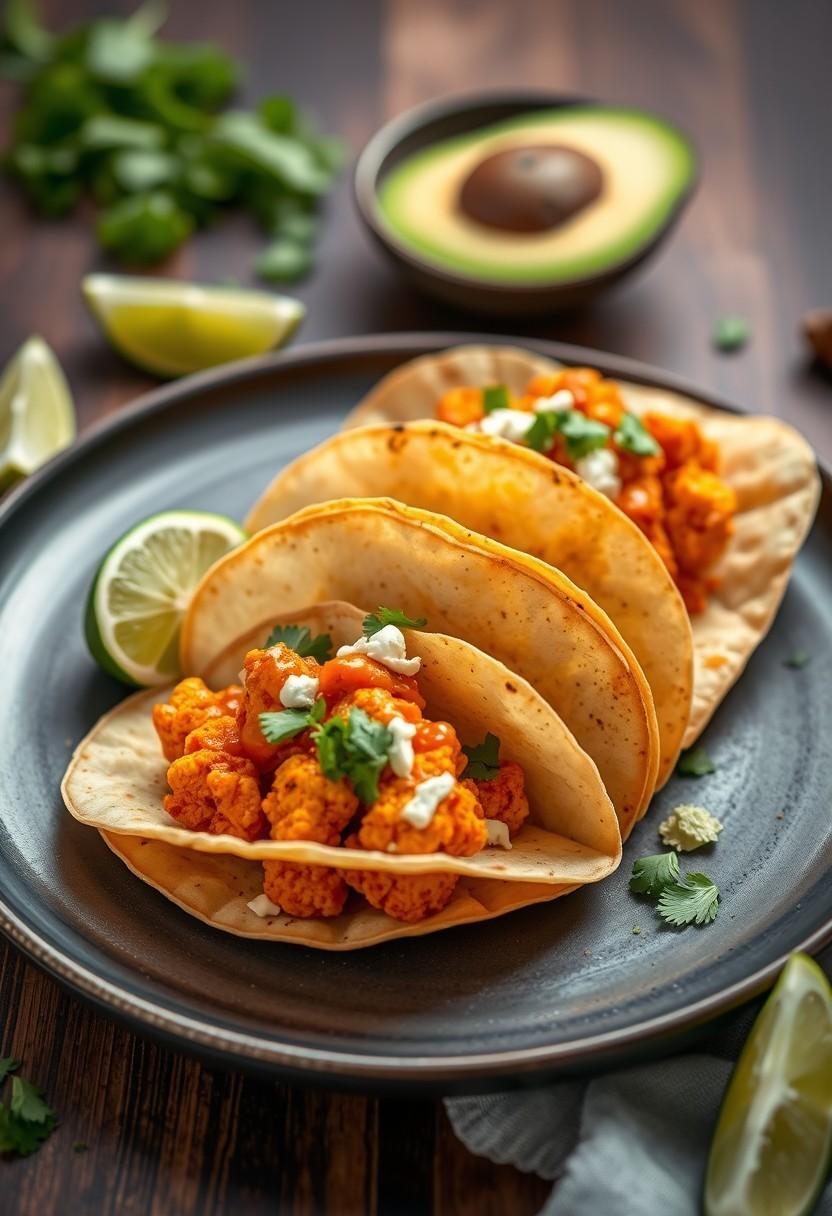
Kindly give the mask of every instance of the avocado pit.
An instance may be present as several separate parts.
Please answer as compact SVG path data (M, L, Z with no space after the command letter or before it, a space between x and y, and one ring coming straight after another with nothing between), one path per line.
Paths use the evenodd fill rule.
M459 196L459 208L468 218L490 227L516 233L535 233L548 231L561 225L598 198L603 188L603 174L596 160L573 148L557 144L541 144L509 148L486 157L476 166L462 184Z

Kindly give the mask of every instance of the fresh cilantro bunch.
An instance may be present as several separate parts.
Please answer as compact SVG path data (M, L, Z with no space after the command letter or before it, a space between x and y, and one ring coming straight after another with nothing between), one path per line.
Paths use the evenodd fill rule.
M719 890L709 877L701 873L690 873L682 877L678 858L675 852L644 857L635 861L629 887L633 893L646 895L656 900L658 913L667 922L680 927L692 924L701 925L711 923L717 916L719 901Z
M264 644L265 650L281 642L301 657L312 657L322 664L332 657L333 642L330 634L319 634L313 638L309 628L297 625L290 625L282 626L278 625L270 633Z
M481 743L477 745L463 745L462 751L468 759L468 763L464 771L464 777L475 780L484 781L491 780L497 777L499 773L499 762L500 738L489 731Z
M23 94L4 162L36 208L47 216L68 214L84 195L91 195L99 207L96 229L100 244L126 264L146 264L162 260L200 228L234 205L247 208L271 241L254 263L261 278L289 282L310 270L318 200L328 190L343 158L340 141L318 134L285 94L265 98L255 111L222 110L232 96L241 73L239 64L214 45L164 42L157 35L167 13L162 0L147 0L130 17L102 16L59 35L44 29L30 0L8 0L0 37L0 74L20 81Z
M0 1153L14 1153L23 1156L34 1152L53 1131L57 1123L56 1115L44 1101L40 1091L33 1085L20 1076L12 1076L19 1066L19 1062L9 1057L0 1059L0 1087L11 1075L11 1098L9 1106L0 1101Z

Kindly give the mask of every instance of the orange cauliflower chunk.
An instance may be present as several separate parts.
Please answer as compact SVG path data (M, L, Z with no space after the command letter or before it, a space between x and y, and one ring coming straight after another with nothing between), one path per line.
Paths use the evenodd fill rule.
M507 761L500 764L500 772L492 779L486 780L465 779L462 784L473 792L479 801L486 819L498 820L506 824L511 836L518 832L529 815L529 805L525 790L524 772L520 765L512 761Z
M470 387L457 387L446 392L439 401L436 412L438 420L461 427L480 420L484 416L483 393L482 388Z
M444 748L417 756L412 779L395 778L382 781L378 800L370 806L362 820L357 840L363 849L420 854L442 851L456 856L471 856L484 847L487 837L481 806L475 794L457 782L440 804L426 828L417 828L401 816L401 812L412 797L418 783L432 776L456 771L452 748Z
M679 567L664 522L664 507L662 483L657 476L644 476L625 485L616 500L617 505L640 529L652 544L671 574L675 578Z
M440 911L450 901L459 878L456 874L401 875L365 870L345 871L345 881L374 907L397 919L407 922L416 922Z
M715 444L704 436L698 424L693 419L685 419L649 412L644 415L642 420L646 428L662 447L669 471L690 463L694 463L715 472L718 452Z
M411 723L419 723L422 719L421 709L413 702L404 700L395 696L389 691L380 687L364 687L347 694L333 705L331 716L339 715L347 720L350 708L360 708L369 716L385 725L398 716Z
M328 845L338 845L341 833L358 810L358 799L345 780L333 781L324 776L315 757L296 755L286 760L276 772L271 790L262 803L262 809L269 821L271 838L279 840L307 840Z
M211 719L235 714L241 701L243 690L238 686L232 685L216 693L212 692L199 677L190 677L181 681L172 691L169 702L156 704L153 708L152 718L166 759L174 761L183 755L186 738L191 732Z
M265 834L266 822L261 809L259 784L255 766L247 759L206 749L183 756L174 761L168 770L167 778L172 792L163 799L166 812L186 828L218 834L227 833L252 842Z
M223 752L236 756L246 758L243 751L236 717L224 716L209 719L189 733L184 743L184 754L190 754L197 751L204 750Z
M685 465L666 479L666 488L668 505L666 525L680 566L687 573L698 573L714 563L724 551L734 528L733 517L737 508L736 494L733 489L712 472L694 465Z
M313 917L333 917L339 915L342 910L348 894L348 888L340 872L328 867L267 860L264 864L264 890L267 897L280 907L284 913L302 918Z
M245 679L243 700L238 716L241 740L245 752L263 772L274 769L289 755L299 751L297 740L274 745L267 742L260 728L259 714L263 712L280 712L285 708L280 700L280 693L287 678L291 675L318 676L319 666L313 658L302 658L281 642L267 650L257 649L250 651L244 658Z

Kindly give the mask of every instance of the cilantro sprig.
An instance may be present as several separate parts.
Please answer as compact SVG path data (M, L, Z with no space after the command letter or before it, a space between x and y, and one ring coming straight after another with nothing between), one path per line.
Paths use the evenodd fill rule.
M614 433L614 440L619 449L630 452L640 457L654 456L659 454L661 450L660 445L638 417L631 413L624 413L618 426Z
M510 407L510 395L507 387L503 383L484 387L482 391L482 404L485 414L489 414L498 409L506 409Z
M277 625L270 633L264 644L265 650L282 642L301 657L314 657L320 664L328 661L332 656L333 645L331 636L327 634L319 634L313 638L310 629L304 626L294 625Z
M707 875L697 872L681 876L678 858L675 852L642 857L635 861L629 887L633 893L647 896L655 900L658 914L667 922L679 928L693 924L699 926L710 923L716 918L719 904L719 889Z
M421 629L427 625L427 618L410 618L402 609L379 607L375 613L368 614L364 617L362 627L364 636L369 639L383 628L391 624L399 628Z
M26 1079L13 1074L19 1066L19 1062L10 1057L0 1059L0 1085L11 1076L11 1100L9 1106L0 1101L0 1153L13 1153L24 1156L34 1152L52 1132L58 1123L55 1113L44 1100L41 1091Z
M499 773L499 762L500 738L489 731L481 743L476 745L464 745L462 749L469 761L464 772L465 777L475 780L487 781L496 778Z
M267 711L259 714L260 728L267 742L274 745L289 740L305 730L321 722L326 711L326 703L323 697L317 697L311 709L287 709L280 711Z
M364 804L372 804L379 796L378 778L388 761L389 753L394 738L388 728L359 708L352 707L346 719L337 714L315 730L314 737L321 769L326 777L334 781L344 778L350 781L355 793Z
M568 456L575 461L598 449L606 446L612 433L608 426L574 409L553 410L542 410L536 413L534 421L525 436L525 443L538 452L549 451L557 434L564 438Z

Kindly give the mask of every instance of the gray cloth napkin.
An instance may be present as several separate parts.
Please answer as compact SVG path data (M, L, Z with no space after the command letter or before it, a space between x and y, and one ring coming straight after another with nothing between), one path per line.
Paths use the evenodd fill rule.
M661 1211L662 1216L698 1216L708 1148L722 1097L736 1058L759 1008L758 1004L737 1014L706 1042L707 1049L615 1072L600 1078L564 1081L534 1089L470 1098L446 1099L446 1107L455 1132L472 1153L557 1181L540 1216L638 1216ZM817 1216L832 1216L832 1188L829 1184L816 1210ZM818 958L828 975L832 970L832 948Z

